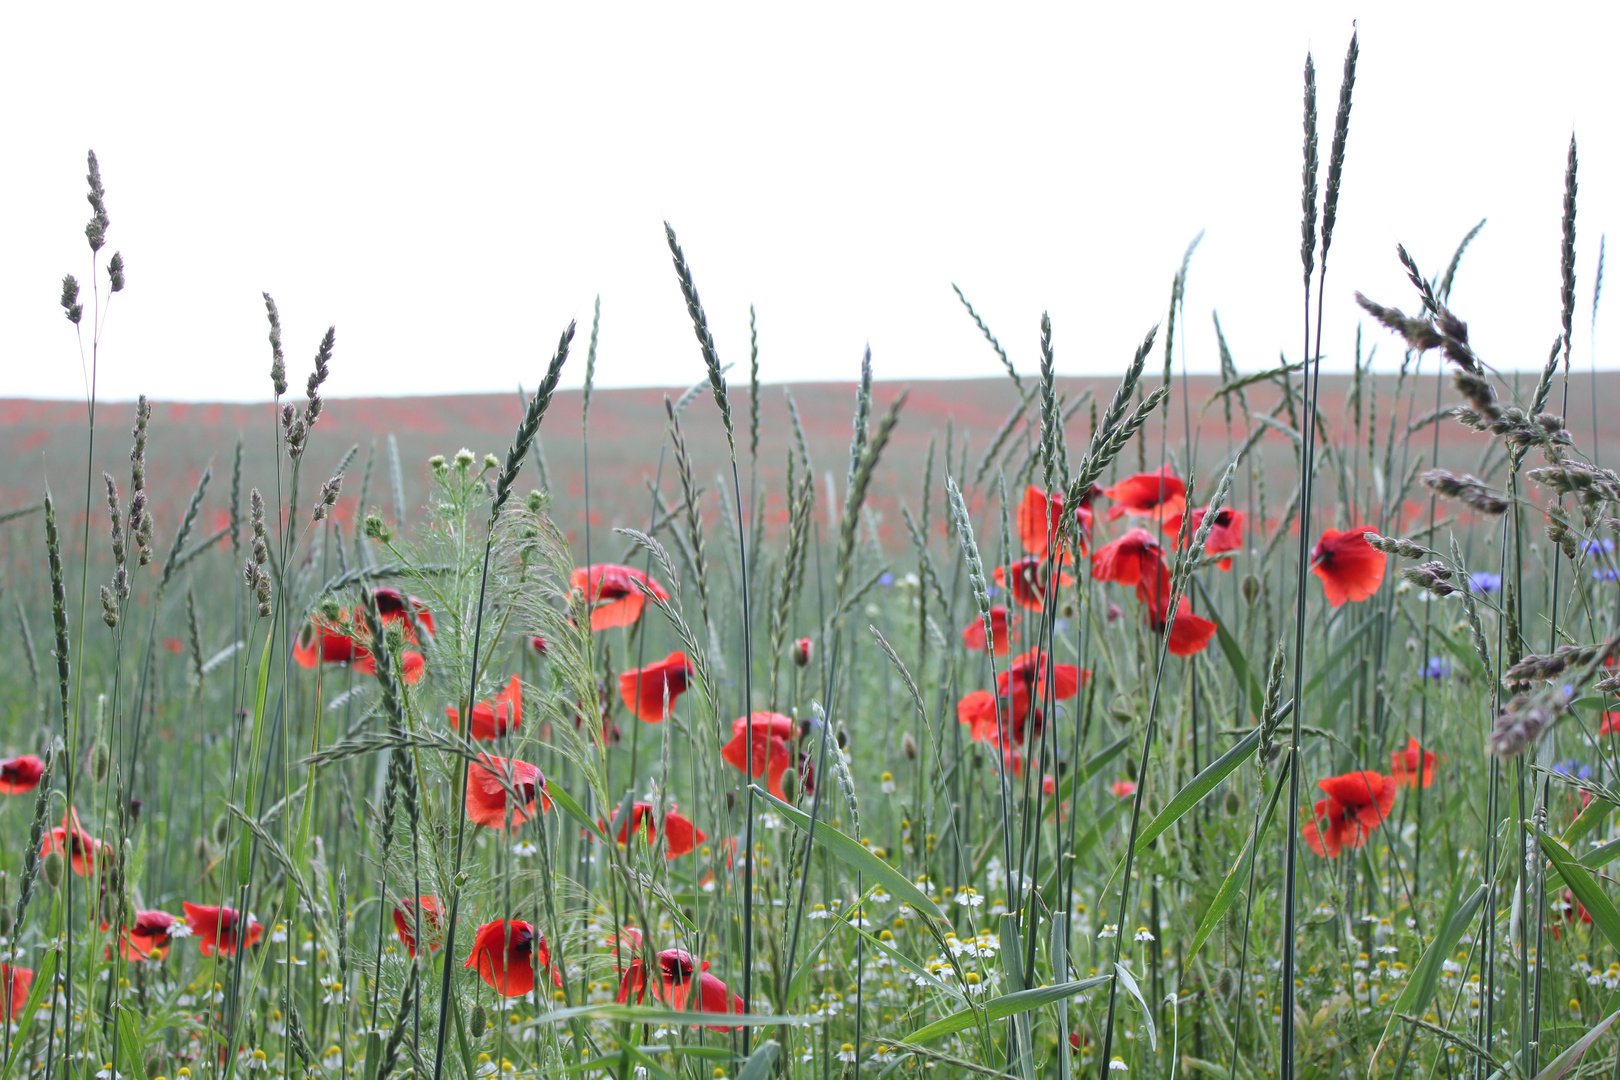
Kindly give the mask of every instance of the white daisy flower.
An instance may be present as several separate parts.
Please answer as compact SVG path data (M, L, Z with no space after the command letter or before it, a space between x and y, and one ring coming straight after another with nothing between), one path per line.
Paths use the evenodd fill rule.
M1122 1057L1116 1055L1111 1060L1108 1067L1109 1071L1113 1071L1128 1072L1128 1066Z
M856 1061L856 1053L855 1048L852 1044L844 1043L834 1057L841 1062L852 1063Z
M955 897L956 903L962 906L977 908L983 904L985 898L971 887L964 887Z

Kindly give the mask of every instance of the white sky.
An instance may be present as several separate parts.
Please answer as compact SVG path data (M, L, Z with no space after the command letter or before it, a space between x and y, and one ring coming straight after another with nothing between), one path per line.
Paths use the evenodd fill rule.
M123 250L131 281L107 320L101 394L206 400L268 396L263 289L279 301L295 389L327 323L339 327L332 395L505 391L535 381L563 323L579 317L583 347L593 295L602 294L600 385L682 384L702 370L663 241L661 219L677 227L734 382L747 366L747 304L759 308L762 377L771 381L853 378L869 341L879 378L990 375L1000 368L949 289L959 282L1024 369L1034 369L1040 311L1050 308L1062 373L1115 371L1163 310L1184 246L1204 228L1187 295L1189 366L1208 371L1216 362L1209 311L1217 308L1241 368L1299 354L1301 70L1307 48L1317 56L1323 174L1350 20L1359 19L1362 48L1341 212L1329 273L1327 351L1348 366L1357 289L1409 309L1416 305L1392 252L1398 239L1433 273L1479 217L1491 219L1464 264L1453 298L1488 363L1539 368L1558 329L1559 224L1565 151L1572 127L1581 139L1576 363L1585 367L1599 234L1614 223L1619 128L1613 56L1620 5L1541 5L1512 11L1471 4L1079 5L942 4L690 5L167 5L9 4L1 15L0 396L82 397L79 351L56 302L63 272L86 278L84 152L99 152L112 220L108 250ZM1384 371L1398 362L1392 341L1377 331Z

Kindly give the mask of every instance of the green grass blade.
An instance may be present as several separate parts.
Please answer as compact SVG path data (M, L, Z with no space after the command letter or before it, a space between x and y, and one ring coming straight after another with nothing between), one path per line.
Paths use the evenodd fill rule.
M1596 1041L1620 1016L1620 1011L1616 1011L1597 1024L1574 1043L1567 1048L1537 1074L1535 1080L1559 1080L1578 1064L1583 1055Z
M1139 857L1155 839L1201 801L1219 783L1242 765L1254 752L1259 743L1262 729L1257 726L1221 756L1202 770L1178 792L1167 806L1140 831L1135 851Z
M274 630L273 626L267 633L256 684L256 694L253 718L253 735L246 773L246 794L242 806L251 808L256 805L255 790L262 743L264 712L266 703L270 661L273 650ZM250 883L253 845L251 839L244 835L239 844L237 863L237 886L244 889Z
M1146 1001L1134 977L1124 965L1116 962L1114 966L1119 978L1119 982L1138 1004L1148 1031L1150 1047L1156 1051L1157 1041L1156 1028L1153 1017L1153 1011Z
M1455 878L1443 916L1437 923L1441 931L1430 943L1389 1013L1390 1018L1371 1058L1374 1064L1402 1015L1421 1015L1432 997L1437 986L1443 963L1450 956L1462 934L1471 923L1485 899L1489 886L1482 884L1459 906L1459 898L1463 881L1460 871Z
M601 842L608 843L608 838L602 829L566 791L548 782L545 791L547 797L582 825Z
M944 915L932 900L898 870L872 854L866 847L826 823L817 821L813 839L830 854L859 872L884 885L889 892L919 913L943 920ZM800 829L809 831L810 819L808 815L754 785L749 785L755 794Z
M1027 990L994 998L984 1003L984 1019L992 1021L1022 1013L1061 1000L1108 981L1111 976L1095 976L1088 979L1061 983ZM971 1008L948 1015L912 1032L901 1041L911 1043L921 1043L965 1030L978 1022L978 1013Z
M1563 844L1538 827L1536 833L1543 852L1556 868L1568 889L1590 914L1594 923L1613 947L1620 949L1620 913L1589 872Z
M1279 774L1277 782L1273 784L1268 806L1256 829L1251 831L1249 838L1222 884L1199 926L1192 944L1186 955L1186 962L1190 962L1231 907L1239 893L1243 879L1247 877L1249 864L1258 845L1268 829L1283 786L1284 774Z

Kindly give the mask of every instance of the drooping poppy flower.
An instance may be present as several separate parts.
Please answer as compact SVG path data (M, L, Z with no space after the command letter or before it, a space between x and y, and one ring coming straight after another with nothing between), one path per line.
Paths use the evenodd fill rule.
M507 688L492 700L479 701L473 708L471 723L465 735L470 739L488 741L517 731L521 727L522 699L520 676L513 674ZM453 728L460 730L460 710L454 705L446 707L446 713Z
M1348 601L1357 602L1366 600L1376 592L1383 579L1386 565L1386 556L1369 545L1365 538L1368 527L1358 526L1342 532L1330 529L1324 530L1312 553L1311 570L1323 581L1324 593L1329 605L1336 608Z
M1135 794L1137 786L1134 782L1124 779L1114 781L1110 789L1113 795L1117 798L1124 798Z
M671 808L664 816L665 859L673 859L692 852L707 836L688 819ZM632 810L628 822L619 823L616 837L619 843L628 845L631 830L640 831L645 824L645 838L648 845L653 845L656 839L656 825L651 802L637 801L632 804ZM617 807L610 817L609 828L617 819Z
M1158 471L1133 475L1103 491L1104 495L1115 503L1108 511L1108 520L1115 520L1125 514L1138 517L1149 517L1162 521L1171 516L1181 514L1185 508L1185 485L1174 473L1172 467L1167 464Z
M1006 656L1009 651L1011 637L1015 632L1009 625L1008 612L1005 606L997 605L990 608L991 622L991 637L994 647L994 656ZM975 617L962 631L962 638L965 648L972 652L983 651L986 645L986 636L983 619Z
M76 875L83 877L94 873L96 856L103 845L84 829L75 810L70 809L64 813L62 825L51 829L44 838L41 850L42 856L54 851L62 852L67 856Z
M1025 726L1031 726L1030 738L1039 738L1044 726L1044 717L1039 707L1031 708L1032 700L1026 692L1012 699L1001 697L1000 702L1000 722L998 726L997 699L989 691L975 690L964 696L958 703L959 722L970 727L969 739L993 746L1001 746L1001 731L1006 728L1010 735L1009 746L1021 746L1025 741Z
M1398 786L1404 786L1428 788L1432 784L1435 754L1421 749L1417 737L1410 737L1406 749L1391 752L1392 778Z
M1016 514L1018 532L1024 552L1046 558L1055 557L1052 548L1064 517L1065 509L1063 492L1050 494L1031 484L1027 488ZM1072 537L1082 555L1086 553L1093 521L1091 498L1102 491L1094 485L1091 492L1073 512L1077 523ZM1073 561L1069 550L1063 550L1060 561L1067 564Z
M1039 650L1029 650L1012 660L1007 670L997 673L997 690L1002 696L1028 694L1040 698L1046 695L1049 657ZM1050 679L1053 684L1052 696L1056 700L1065 700L1076 695L1080 687L1090 682L1091 672L1070 664L1057 663L1051 665Z
M688 687L688 681L696 674L683 651L675 651L663 660L647 666L622 673L619 677L620 694L626 708L634 715L646 722L658 723L664 720L667 694L668 708L673 710L676 700Z
M442 944L438 941L440 924L440 910L436 896L422 896L413 901L407 897L400 899L392 908L392 917L398 938L406 947L411 957L415 957L417 952L416 941L414 936L417 911L419 911L425 936L429 939L430 952L439 950Z
M124 958L131 961L148 958L161 960L165 957L172 939L188 936L190 932L188 925L172 914L161 910L145 910L136 913L132 925L123 929L121 951Z
M1171 654L1180 657L1189 657L1205 649L1216 634L1218 628L1214 622L1192 613L1189 599L1184 596L1179 600L1174 621L1170 628L1169 649ZM1164 602L1150 612L1150 624L1155 633L1164 634L1166 620L1162 613L1168 606L1168 596Z
M0 794L20 794L33 790L39 783L44 771L44 761L33 755L22 755L17 757L0 761Z
M538 768L527 762L493 756L486 753L468 764L466 812L469 821L497 830L506 828L509 813L511 826L515 828L535 816L536 796L540 798L542 811L550 810L550 801L545 792L546 781ZM509 807L509 795L505 781L509 777L511 787L518 793L521 801Z
M588 568L574 568L570 587L584 591L586 606L591 612L591 630L595 631L633 624L640 615L646 599L637 584L645 585L660 601L669 599L666 590L654 579L634 568L612 564L599 564Z
M660 987L654 991L669 1008L686 1011L694 980L698 985L698 1008L705 1013L743 1013L742 998L738 995L731 993L725 983L708 972L709 963L704 962L698 970L694 956L682 949L667 949L656 954L660 970ZM705 1025L710 1030L723 1033L731 1031L731 1027Z
M1216 557L1228 552L1243 550L1242 532L1245 516L1243 512L1223 506L1217 513L1204 546L1205 553ZM1163 531L1172 538L1172 550L1180 550L1183 513L1164 520ZM1206 507L1191 510L1187 530L1189 541L1202 525L1208 512ZM1232 558L1223 558L1217 562L1222 571L1231 570Z
M1319 780L1318 785L1329 797L1316 802L1314 818L1304 826L1301 835L1311 850L1324 857L1336 858L1344 847L1361 848L1372 831L1386 819L1393 807L1398 787L1395 779L1371 770L1360 770Z
M496 920L479 927L464 968L476 968L481 979L499 994L506 997L520 997L534 990L536 965L550 973L555 986L561 987L561 975L552 968L547 942L543 934L537 934L530 923L517 920L510 921Z
M1016 603L1025 609L1037 611L1043 610L1050 580L1046 573L1046 560L1039 556L1024 556L1008 567L996 566L993 571L993 579L998 586L1008 589ZM1072 576L1060 572L1058 582L1059 586L1065 587L1073 583Z
M9 964L0 964L0 993L8 994L10 1002L10 1018L14 1020L20 1015L26 1004L36 973L31 969L16 967Z
M639 929L633 926L624 926L615 939L610 939L608 943L613 947L615 959L622 968L621 981L615 1000L616 1004L627 1004L633 993L637 1005L643 1003L646 990L646 975L641 953L643 938ZM630 954L627 961L621 950L621 947Z
M783 772L792 764L791 745L797 734L795 722L791 718L775 713L760 711L734 721L733 736L721 749L723 760L747 775L749 746L752 741L752 777L767 777L766 789L773 796L786 800L780 783Z
M316 614L301 630L292 653L293 659L302 667L313 668L322 663L350 663L356 673L375 674L375 661L369 650L369 644L345 634L338 624ZM375 589L373 594L379 617L385 628L392 623L401 624L407 645L420 644L413 621L431 635L434 631L433 616L421 599L407 596L395 588L384 587ZM425 666L424 658L419 651L407 648L403 653L402 676L407 683L417 683ZM350 613L340 610L339 621L350 619Z
M204 956L214 955L229 956L235 953L239 943L239 913L228 907L182 903L189 933L200 938L199 952ZM247 919L247 946L252 948L263 934L263 927L251 913Z
M1092 577L1097 580L1135 587L1139 601L1146 604L1164 603L1171 589L1169 572L1163 561L1163 549L1159 541L1144 529L1132 528L1115 540L1097 549L1092 558Z

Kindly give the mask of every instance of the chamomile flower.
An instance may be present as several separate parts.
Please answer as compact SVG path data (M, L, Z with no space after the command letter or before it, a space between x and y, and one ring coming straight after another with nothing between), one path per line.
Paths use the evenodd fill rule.
M512 852L515 856L523 858L528 858L533 856L538 853L538 848L536 844L531 841L524 840L516 843L512 846Z
M268 1071L269 1065L265 1051L261 1049L254 1049L247 1059L245 1067L250 1071Z
M844 1043L834 1057L841 1062L852 1063L856 1061L856 1051L854 1046L848 1043Z
M884 1045L879 1045L873 1055L868 1059L871 1064L881 1065L890 1063L895 1060L895 1055L889 1047Z
M1097 935L1098 939L1112 939L1117 937L1118 933L1118 925L1109 923L1104 925Z
M270 935L270 944L283 944L288 940L287 929L284 923L277 923L273 928Z
M1156 940L1152 932L1143 925L1135 932L1134 941L1139 942L1152 942Z
M896 792L897 786L892 773L885 771L881 774L880 781L881 791L886 794L892 794Z
M955 895L956 903L962 906L976 908L982 905L985 898L972 887L965 887Z
M1128 1072L1129 1068L1122 1057L1116 1055L1110 1061L1108 1067L1109 1071Z

